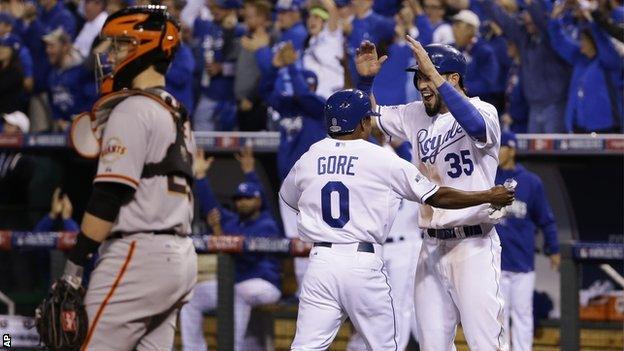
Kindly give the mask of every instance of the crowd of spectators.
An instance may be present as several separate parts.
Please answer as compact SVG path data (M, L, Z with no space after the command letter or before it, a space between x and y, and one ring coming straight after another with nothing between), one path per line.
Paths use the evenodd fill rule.
M183 41L166 77L166 87L189 109L195 131L240 131L278 130L288 137L293 129L314 128L314 124L301 122L320 117L323 100L336 91L356 85L357 75L354 68L355 50L363 40L370 40L389 58L376 80L373 90L380 104L401 104L420 98L406 69L413 61L413 56L405 41L405 35L412 35L424 44L443 43L453 45L464 53L469 63L465 84L469 95L477 96L497 106L503 127L520 133L621 132L623 105L624 7L619 0L361 0L161 0L182 26ZM23 111L31 121L30 132L67 131L74 115L90 109L97 97L94 69L95 56L109 44L98 34L108 14L127 6L150 3L146 0L3 0L0 5L0 114Z

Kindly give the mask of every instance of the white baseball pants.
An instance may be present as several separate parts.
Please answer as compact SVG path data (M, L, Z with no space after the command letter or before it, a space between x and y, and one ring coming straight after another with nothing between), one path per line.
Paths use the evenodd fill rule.
M410 335L415 323L413 293L414 295L414 280L419 251L420 251L422 241L419 236L417 239L411 238L404 241L397 241L383 246L383 258L389 278L393 298L395 302L397 322L397 338L398 350L405 350L409 341ZM356 332L350 339L347 347L347 351L363 351L367 350L364 340L361 334Z
M415 282L415 302L420 350L425 351L437 351L456 350L454 343L457 324L461 323L470 351L508 351L508 345L503 329L503 313L504 303L500 281L501 271L500 267L501 249L499 236L493 228L487 235L457 240L438 240L425 235L418 263Z
M511 351L528 351L532 350L533 335L534 328L533 323L533 294L535 286L535 272L518 272L502 271L501 285L505 302L504 316L506 337L511 341ZM509 331L511 331L511 339L509 339ZM511 319L511 329L509 328L510 324Z
M207 347L203 333L203 313L216 309L217 305L217 281L211 280L198 283L195 287L191 301L182 307L180 314L181 334L184 351L207 351ZM269 304L277 302L281 296L281 291L268 281L258 278L254 278L235 284L235 302L234 309L235 315L234 319L235 351L242 351L244 338L252 308L259 305Z

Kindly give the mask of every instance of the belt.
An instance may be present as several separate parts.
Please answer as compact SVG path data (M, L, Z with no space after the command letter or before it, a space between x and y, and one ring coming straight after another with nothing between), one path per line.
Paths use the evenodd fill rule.
M168 230L147 231L143 232L144 231L138 232L123 232L119 231L113 232L109 235L108 239L120 239L125 237L125 236L142 233L146 234L163 235L175 235L184 236L182 235L177 233L170 229Z
M431 228L427 229L427 233L430 237L435 238L442 240L453 239L461 239L476 236L483 235L484 231L480 225L475 225L471 226L463 226L451 228L435 229Z
M364 252L373 253L375 252L373 244L368 242L360 242L357 247L357 251L360 252ZM328 242L318 242L313 244L314 247L325 247L330 248L334 245L333 244Z
M391 243L404 241L405 239L405 237L404 236L400 236L396 238L392 237L388 237L385 242L386 244Z

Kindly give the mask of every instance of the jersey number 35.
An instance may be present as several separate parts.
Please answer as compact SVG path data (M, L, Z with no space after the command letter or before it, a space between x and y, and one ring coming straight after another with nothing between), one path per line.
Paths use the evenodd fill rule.
M462 173L468 176L472 174L474 170L474 166L473 162L470 158L470 150L460 150L460 154L454 153L449 153L445 156L444 160L449 163L451 169L446 173L452 178L456 178L461 177Z

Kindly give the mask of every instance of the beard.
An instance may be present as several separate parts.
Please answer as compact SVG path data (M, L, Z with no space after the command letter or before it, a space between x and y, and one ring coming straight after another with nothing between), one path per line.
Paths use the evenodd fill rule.
M441 100L439 94L435 93L434 94L433 99L434 97L435 101L432 106L430 103L426 102L424 104L426 112L428 116L432 117L438 114L439 114L441 107Z

